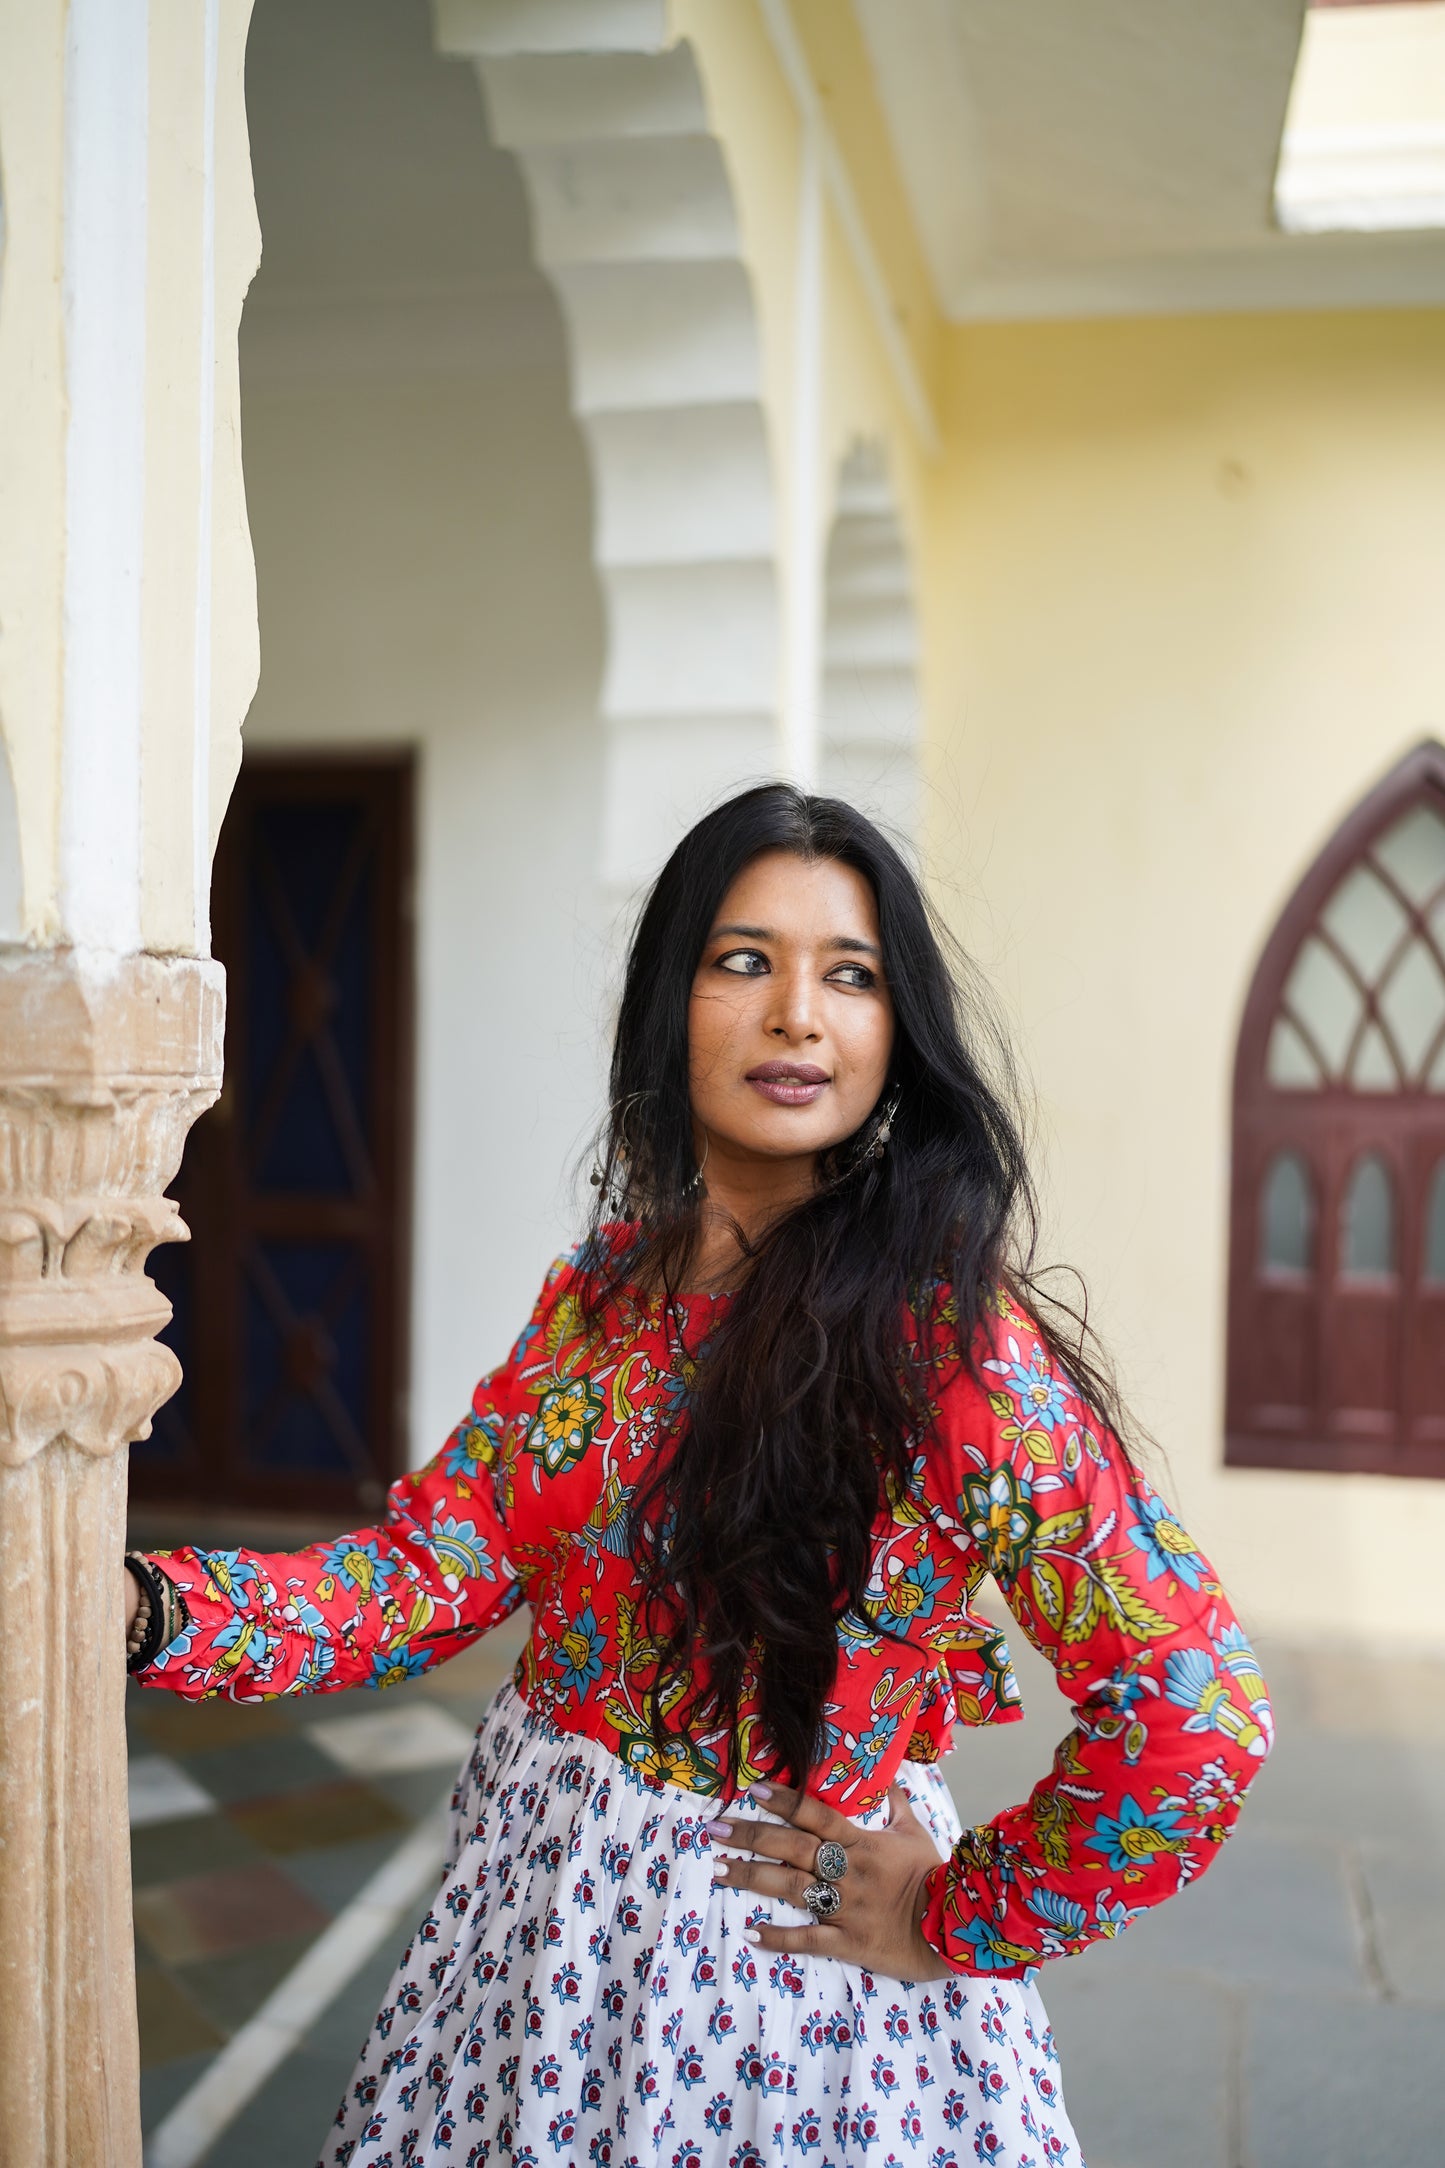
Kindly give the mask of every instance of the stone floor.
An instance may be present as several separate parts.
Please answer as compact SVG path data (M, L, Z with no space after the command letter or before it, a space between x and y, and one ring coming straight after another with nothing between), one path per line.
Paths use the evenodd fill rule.
M1045 1972L1073 2119L1093 2168L1445 2168L1445 1681L1445 1666L1269 1651L1265 1665L1276 1693L1281 1737L1235 1839L1206 1881L1108 1945ZM332 1921L356 1919L358 1894L447 1791L484 1701L508 1670L521 1628L516 1621L442 1672L379 1697L362 1691L249 1710L219 1702L192 1709L160 1694L132 1695L133 1844L145 2123L156 2168L305 2168L312 2162L411 1921L402 1916L301 2031L251 2098L180 2131L173 2113ZM978 1819L1027 1792L1067 1719L1048 1670L1025 1647L1018 1661L1031 1713L1026 1723L965 1740L948 1771L966 1818Z

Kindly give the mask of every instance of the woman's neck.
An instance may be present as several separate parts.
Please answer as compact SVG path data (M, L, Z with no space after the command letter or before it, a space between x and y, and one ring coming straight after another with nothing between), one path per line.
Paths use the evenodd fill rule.
M748 1246L760 1241L775 1222L813 1193L817 1169L813 1155L793 1160L737 1160L714 1146L706 1155L703 1171L705 1190L699 1242L687 1275L689 1292L724 1292L734 1287L746 1266L746 1255L738 1234Z

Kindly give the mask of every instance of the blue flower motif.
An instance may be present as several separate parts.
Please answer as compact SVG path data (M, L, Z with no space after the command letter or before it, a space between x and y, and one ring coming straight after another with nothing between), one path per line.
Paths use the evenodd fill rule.
M496 1579L489 1548L471 1520L459 1520L437 1509L427 1543L441 1565L444 1581L453 1589L463 1580L471 1578L490 1580Z
M503 1424L501 1416L494 1410L481 1417L470 1415L458 1425L446 1447L443 1464L447 1474L475 1481L495 1460L500 1446Z
M235 1550L197 1551L210 1579L223 1597L234 1602L241 1600L261 1579L260 1568L254 1559Z
M1037 1960L1039 1952L1007 1941L991 1923L982 1919L973 1919L962 1929L964 1938L971 1946L974 1964L980 1972L1007 1970L1012 1972Z
M232 1659L231 1669L248 1655L258 1662L265 1657L269 1639L261 1625L238 1613L218 1631L213 1646L228 1653Z
M1129 1662L1119 1666L1105 1678L1096 1682L1090 1691L1107 1699L1112 1708L1122 1716L1137 1708L1149 1696L1157 1696L1159 1689L1156 1681Z
M398 1643L388 1650L375 1652L372 1659L372 1677L365 1683L374 1688L383 1688L423 1674L430 1667L431 1657L427 1650L413 1648L405 1643Z
M325 1571L359 1593L364 1601L375 1593L384 1593L397 1571L396 1559L382 1552L378 1539L372 1538L364 1541L355 1537L345 1537L327 1546L323 1552L321 1562Z
M1214 1728L1220 1705L1228 1702L1228 1686L1218 1675L1211 1655L1200 1647L1188 1647L1171 1653L1165 1664L1165 1692L1170 1702L1191 1712L1182 1728L1199 1733Z
M1199 1590L1205 1564L1194 1542L1157 1496L1147 1495L1133 1503L1137 1515L1142 1508L1142 1516L1129 1531L1130 1541L1148 1558L1147 1579L1152 1582L1169 1573L1192 1591Z
M898 1718L879 1714L859 1735L844 1733L843 1744L848 1752L849 1764L862 1776L870 1775L886 1754L897 1729Z
M998 1375L1009 1393L1018 1402L1020 1420L1026 1428L1050 1433L1067 1415L1066 1382L1051 1372L1043 1346L1036 1344L1030 1361L1025 1364L1017 1341L1011 1337L1008 1342L1010 1361L992 1360L984 1362L983 1368Z
M290 1691L304 1692L318 1689L334 1667L336 1653L329 1641L315 1640L301 1661Z
M931 1558L924 1558L907 1567L887 1582L881 1608L896 1619L927 1619L932 1615L938 1598L946 1591L948 1583Z
M1145 1811L1131 1794L1124 1796L1117 1816L1100 1815L1095 1824L1095 1833L1085 1840L1088 1847L1103 1854L1110 1868L1136 1880L1159 1853L1178 1853L1185 1849L1183 1837L1178 1834L1180 1815L1173 1810Z
M601 1677L603 1668L601 1659L606 1637L599 1631L594 1609L589 1604L571 1621L558 1642L554 1646L552 1654L561 1674L560 1683L564 1690L573 1693L580 1703L590 1686Z
M1144 1907L1129 1907L1120 1900L1112 1899L1112 1891L1107 1890L1097 1895L1095 1901L1095 1914L1098 1925L1116 1933L1122 1930L1130 1921L1143 1915Z
M1030 1893L1028 1900L1029 1909L1053 1928L1066 1935L1077 1935L1083 1932L1087 1925L1088 1916L1083 1906L1052 1889L1040 1888Z

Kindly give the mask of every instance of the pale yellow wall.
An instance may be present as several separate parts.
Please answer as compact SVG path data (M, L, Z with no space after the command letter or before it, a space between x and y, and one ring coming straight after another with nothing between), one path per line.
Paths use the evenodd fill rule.
M931 504L923 595L931 858L948 911L1000 987L1037 1086L1042 1169L1051 1199L1051 1251L1083 1266L1136 1407L1168 1452L1167 1482L1260 1627L1321 1637L1360 1632L1445 1646L1438 1563L1445 1544L1445 1484L1223 1470L1221 1466L1229 1094L1237 1021L1261 946L1297 879L1359 796L1415 742L1445 733L1439 613L1445 588L1445 313L1373 313L962 329L953 334L946 451Z

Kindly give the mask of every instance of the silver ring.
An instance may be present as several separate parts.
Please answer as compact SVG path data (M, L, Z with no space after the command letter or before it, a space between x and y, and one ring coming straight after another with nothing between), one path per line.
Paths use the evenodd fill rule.
M834 1883L827 1881L815 1881L804 1893L803 1902L816 1924L835 1917L842 1904L841 1892Z
M818 1879L830 1883L841 1882L848 1870L847 1852L841 1844L833 1840L826 1840L819 1845L815 1860L814 1872Z

